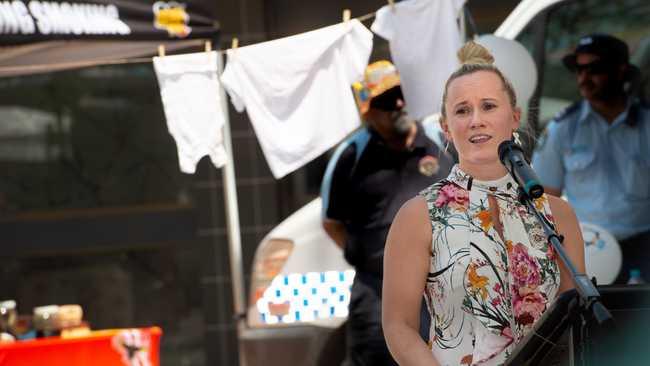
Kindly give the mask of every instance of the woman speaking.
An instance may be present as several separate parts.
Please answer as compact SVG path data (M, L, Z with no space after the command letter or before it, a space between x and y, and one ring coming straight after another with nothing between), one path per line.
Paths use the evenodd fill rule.
M393 357L402 365L502 365L515 346L532 328L559 293L573 287L569 274L556 256L535 216L517 201L517 185L500 161L497 151L500 142L512 139L521 122L513 86L493 64L494 59L485 48L473 42L468 42L457 52L461 65L447 80L443 96L441 127L458 152L459 161L447 178L433 185L403 205L392 224L385 249L383 295L383 323L386 340ZM584 273L584 245L578 223L572 208L559 198L544 195L535 200L535 205L565 238L564 243L567 253L579 272ZM431 318L428 345L418 334L421 299L424 295Z

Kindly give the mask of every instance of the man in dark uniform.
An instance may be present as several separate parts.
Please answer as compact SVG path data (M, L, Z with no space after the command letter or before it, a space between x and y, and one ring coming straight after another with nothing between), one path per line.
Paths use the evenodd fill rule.
M356 270L349 307L347 335L347 351L344 365L395 365L385 343L381 325L381 294L384 245L389 228L395 215L403 203L428 186L447 176L453 164L452 160L434 141L435 127L425 126L411 119L405 111L399 76L391 62L379 61L368 66L363 83L355 84L354 89L365 126L350 137L339 146L328 165L322 185L323 213L323 227L328 234L343 250L346 259Z

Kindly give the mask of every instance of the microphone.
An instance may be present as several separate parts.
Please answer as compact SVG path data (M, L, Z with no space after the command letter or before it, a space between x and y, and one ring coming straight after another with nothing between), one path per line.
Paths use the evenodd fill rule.
M544 190L538 179L536 174L526 160L524 154L523 149L517 144L509 140L501 142L498 148L498 154L500 160L517 183L529 197L535 199L541 197L544 192Z

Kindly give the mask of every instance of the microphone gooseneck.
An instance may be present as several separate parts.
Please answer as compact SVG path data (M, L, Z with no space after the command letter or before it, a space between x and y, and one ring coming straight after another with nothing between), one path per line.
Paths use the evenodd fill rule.
M538 179L536 174L525 158L523 150L519 145L509 140L501 142L498 148L498 154L500 160L517 183L529 197L533 198L533 199L541 197L544 192L544 190Z

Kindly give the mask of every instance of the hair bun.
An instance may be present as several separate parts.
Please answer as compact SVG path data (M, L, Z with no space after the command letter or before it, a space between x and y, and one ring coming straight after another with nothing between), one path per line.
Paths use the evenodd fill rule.
M468 41L461 47L457 53L457 56L461 64L479 64L492 65L494 62L494 58L491 54L486 48L479 44L473 41Z

